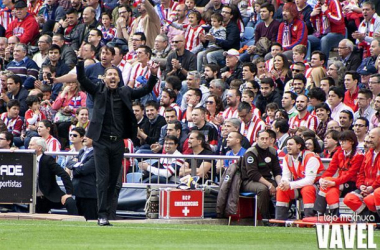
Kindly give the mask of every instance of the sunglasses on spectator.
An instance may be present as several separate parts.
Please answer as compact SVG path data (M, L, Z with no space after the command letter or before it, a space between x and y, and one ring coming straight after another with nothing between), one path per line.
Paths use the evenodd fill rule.
M174 44L182 42L182 40L174 41L173 39L172 43L176 43Z
M214 104L214 101L207 101L204 103L209 104Z
M297 72L298 73L302 71L303 70L297 69L292 69L293 72Z
M74 138L78 137L78 134L69 134L70 137L74 137Z

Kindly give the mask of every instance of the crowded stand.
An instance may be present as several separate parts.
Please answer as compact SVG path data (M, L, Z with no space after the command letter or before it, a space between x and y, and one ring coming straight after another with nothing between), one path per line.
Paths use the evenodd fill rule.
M0 90L0 142L1 148L35 149L44 152L74 152L79 156L53 156L58 165L69 174L74 187L65 194L62 202L72 214L79 213L89 219L96 219L96 196L101 210L107 197L95 192L95 165L100 163L91 151L105 135L124 152L139 154L138 158L124 158L121 181L126 182L128 173L140 172L142 183L176 183L194 173L199 177L199 184L208 180L218 183L231 164L238 163L241 169L241 190L258 194L258 208L263 219L287 220L292 200L302 197L304 217L312 217L321 214L339 215L339 206L344 204L357 214L380 214L380 127L380 1L306 0L138 0L134 1L124 0L2 0L0 15ZM110 95L111 102L106 100L99 106L99 92L106 79L108 84L116 84L121 94ZM93 183L89 197L78 180L85 174L79 169L87 164L93 167L87 180ZM123 133L123 121L136 124L136 135ZM179 158L144 159L140 154L176 155ZM215 156L214 160L209 159L192 161L186 155ZM126 87L130 92L128 105L121 101ZM239 156L240 160L219 160L217 156ZM87 133L92 126L101 128L101 134ZM71 194L75 194L78 211L72 208ZM113 73L111 83L106 78L110 68ZM99 112L104 118L103 129L99 123ZM134 117L119 117L123 112ZM322 164L327 157L330 164ZM69 179L62 177L66 186Z

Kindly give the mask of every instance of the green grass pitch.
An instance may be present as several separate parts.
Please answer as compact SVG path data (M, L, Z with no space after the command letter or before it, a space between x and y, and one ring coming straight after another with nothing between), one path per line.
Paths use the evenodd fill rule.
M303 250L318 249L316 232L315 228L289 228L267 227L231 226L199 225L148 224L142 224L114 223L114 227L100 227L92 222L64 222L56 221L0 220L0 249L66 249L70 250L83 249L199 249L232 249L236 250L251 249L269 249L273 250L280 249ZM375 242L380 250L380 231L375 231Z

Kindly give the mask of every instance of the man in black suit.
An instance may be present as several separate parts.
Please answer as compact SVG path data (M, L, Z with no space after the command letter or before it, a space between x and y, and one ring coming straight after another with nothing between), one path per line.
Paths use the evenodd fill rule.
M60 208L65 205L69 215L77 215L78 211L76 206L75 201L72 197L73 187L70 177L56 162L53 157L44 154L47 148L47 145L45 139L38 137L33 137L29 144L29 149L35 149L37 156L37 192L36 213L48 213L51 208ZM58 185L56 180L56 176L61 177L63 183L66 191L66 193L63 192Z
M137 135L137 121L133 113L132 106L132 100L140 98L151 92L158 80L157 76L158 64L149 65L151 75L147 83L142 88L132 89L128 86L118 87L120 79L117 67L110 67L105 70L104 77L104 82L93 83L86 77L84 69L84 61L79 61L77 65L77 70L78 80L82 88L92 96L94 101L94 112L88 129L87 136L93 140L94 153L95 159L98 206L98 225L103 226L107 226L111 225L108 220L110 215L113 196L118 177L121 170L124 148L124 143L123 139L129 138L133 140Z
M74 191L75 198L78 209L79 215L83 215L87 220L93 220L97 219L97 206L96 183L96 177L95 164L92 141L91 139L85 136L83 140L84 148L79 151L78 155L67 163L66 168L72 171L73 178L72 180Z
M338 53L341 59L340 59L343 63L346 68L347 71L356 71L359 66L360 66L362 59L359 53L354 51L354 46L353 42L348 39L344 39L339 42L338 47Z

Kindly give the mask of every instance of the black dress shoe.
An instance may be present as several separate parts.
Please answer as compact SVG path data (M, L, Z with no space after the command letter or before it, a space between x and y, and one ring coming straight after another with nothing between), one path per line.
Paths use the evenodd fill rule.
M111 226L113 225L109 223L108 219L104 218L99 218L98 221L98 225L101 226Z

